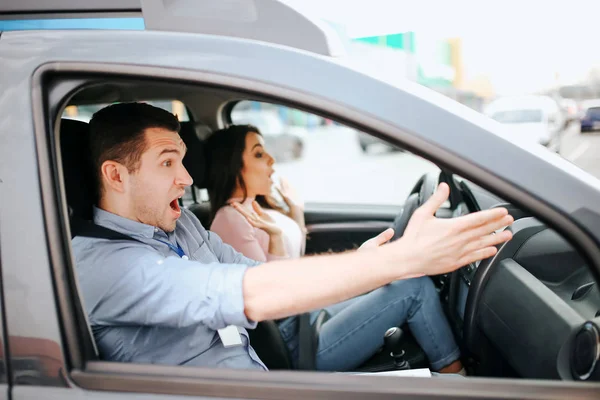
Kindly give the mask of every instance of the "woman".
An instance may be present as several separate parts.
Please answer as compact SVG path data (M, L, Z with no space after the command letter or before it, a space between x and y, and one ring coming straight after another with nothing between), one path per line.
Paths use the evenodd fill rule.
M285 190L282 194L286 204L279 207L270 197L271 193L274 158L264 149L264 141L257 127L247 125L235 125L215 133L206 141L207 175L207 184L211 206L211 230L247 257L262 261L285 257L299 257L303 253L305 237L303 210ZM316 367L320 370L346 371L358 367L382 346L384 331L393 326L399 326L407 322L414 336L428 356L432 370L444 373L465 373L459 358L459 351L440 304L438 295L429 277L423 277L394 282L369 293L326 308L330 316L321 329L316 357ZM280 323L279 328L295 363L298 359L298 340L297 317L290 317ZM319 310L311 314L311 323L315 320ZM390 239L394 231L389 230L386 234ZM368 242L361 247L374 245Z

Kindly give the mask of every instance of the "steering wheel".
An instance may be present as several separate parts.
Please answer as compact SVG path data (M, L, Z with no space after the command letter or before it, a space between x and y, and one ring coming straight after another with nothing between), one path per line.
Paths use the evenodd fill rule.
M449 202L450 200L450 210L455 210L462 201L466 202L469 212L478 211L479 207L471 201L464 201L464 195L466 187L463 182L458 183L451 173L442 171L438 173L435 172L424 174L417 182L411 191L405 203L402 211L398 214L393 223L393 227L395 232L392 241L397 239L403 236L409 221L416 210L428 200L434 193L440 182L446 182L450 188Z

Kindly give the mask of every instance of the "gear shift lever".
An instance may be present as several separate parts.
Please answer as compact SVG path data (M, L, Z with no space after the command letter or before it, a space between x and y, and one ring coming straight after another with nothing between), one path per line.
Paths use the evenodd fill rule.
M402 349L398 349L400 343L403 335L403 331L397 327L392 327L387 330L384 335L384 347L385 351L389 353L392 358L394 359L394 363L397 370L403 370L410 369L410 365L404 358L405 353Z

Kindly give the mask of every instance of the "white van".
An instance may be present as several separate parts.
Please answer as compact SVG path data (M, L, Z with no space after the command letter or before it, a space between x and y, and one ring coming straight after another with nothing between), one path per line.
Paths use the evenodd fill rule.
M565 117L556 101L549 96L518 96L504 97L494 100L485 109L483 113L508 127L507 135L511 136L517 141L535 141L557 152L560 148L560 136L565 124Z

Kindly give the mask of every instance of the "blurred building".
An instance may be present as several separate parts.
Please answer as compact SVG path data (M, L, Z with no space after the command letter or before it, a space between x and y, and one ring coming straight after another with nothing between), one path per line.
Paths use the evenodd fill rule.
M347 48L347 58L356 67L372 76L393 84L408 79L416 82L439 92L477 110L481 110L485 99L493 96L493 88L489 82L482 79L469 81L465 79L462 55L462 41L458 38L441 38L413 31L374 36L358 37L350 39Z

